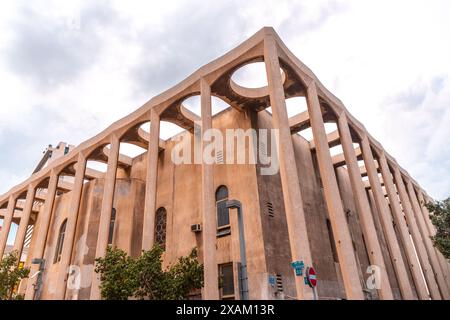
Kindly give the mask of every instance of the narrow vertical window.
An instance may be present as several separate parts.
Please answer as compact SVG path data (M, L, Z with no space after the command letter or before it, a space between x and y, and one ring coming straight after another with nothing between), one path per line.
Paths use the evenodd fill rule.
M159 245L164 249L165 249L166 243L166 229L167 213L165 208L161 207L156 211L155 222L155 243Z
M334 237L330 220L328 218L326 221L329 240L331 246L333 258L334 262L339 263L339 259L338 259L336 246L334 241Z
M112 208L110 223L109 230L108 241L108 245L112 245L113 242L114 230L116 218L116 209L114 208Z
M234 293L235 295L234 283L233 264L231 263L226 263L228 264L223 264L219 265L219 273L221 281L221 299L224 300L232 300L235 298Z
M217 235L222 236L227 235L231 233L229 215L229 210L226 205L228 198L228 190L226 186L220 186L216 191L216 203L217 225Z
M61 258L64 241L65 233L66 229L67 219L65 219L61 225L59 230L57 242L54 259L54 263L60 262Z

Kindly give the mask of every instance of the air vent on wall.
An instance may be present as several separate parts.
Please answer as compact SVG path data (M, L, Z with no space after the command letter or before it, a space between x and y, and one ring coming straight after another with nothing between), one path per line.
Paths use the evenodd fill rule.
M272 218L274 217L274 211L273 204L271 202L267 202L268 216Z
M283 284L282 275L280 274L276 274L276 287L278 292L283 292Z
M222 150L217 150L216 153L216 163L218 164L222 164L224 163L223 152Z

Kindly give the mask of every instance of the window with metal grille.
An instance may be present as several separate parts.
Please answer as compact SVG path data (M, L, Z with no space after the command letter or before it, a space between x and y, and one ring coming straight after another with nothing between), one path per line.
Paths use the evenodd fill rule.
M227 187L222 185L216 191L216 203L217 225L217 235L222 236L227 235L231 233L229 215L229 210L226 206L228 199L228 191Z
M223 151L221 150L217 150L216 153L216 163L219 164L224 164L224 162Z
M114 208L112 208L110 223L109 229L108 244L108 245L112 245L113 242L114 230L116 218L116 209Z
M163 249L165 249L166 241L166 231L167 213L165 208L161 207L156 211L155 224L155 243L159 244Z
M221 280L221 299L234 299L235 290L234 289L234 283L233 264L231 263L226 263L228 264L223 264L219 265L219 273Z
M54 261L52 262L56 263L60 261L61 259L62 252L64 241L65 233L66 229L67 219L65 219L61 225L59 231L56 248L55 252Z

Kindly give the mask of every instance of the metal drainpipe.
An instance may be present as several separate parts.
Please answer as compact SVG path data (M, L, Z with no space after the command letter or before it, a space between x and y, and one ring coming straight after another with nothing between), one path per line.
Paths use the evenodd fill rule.
M240 251L241 265L241 296L242 300L249 300L249 293L248 280L247 269L246 250L243 219L242 209L242 205L240 201L236 200L228 200L226 204L227 208L232 208L237 209L238 218L239 236Z
M38 300L40 297L42 286L43 273L45 268L45 259L33 259L31 263L33 264L37 264L39 265L39 269L37 273L33 276L37 276L37 280L34 286L35 286L34 291L33 300Z

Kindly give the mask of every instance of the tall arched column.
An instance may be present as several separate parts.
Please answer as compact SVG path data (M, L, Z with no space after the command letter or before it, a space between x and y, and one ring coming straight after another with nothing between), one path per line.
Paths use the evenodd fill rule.
M149 250L152 248L154 241L154 230L156 207L157 187L158 165L159 143L160 118L156 111L152 108L151 112L150 131L150 136L147 157L147 167L145 197L144 219L143 226L143 237L142 250Z
M10 195L8 200L8 204L7 208L6 213L3 220L2 230L0 232L0 259L4 258L3 257L7 242L12 222L12 220L16 204L17 199L14 195Z
M429 262L427 253L421 236L416 223L412 209L399 168L394 166L394 172L395 182L400 198L402 206L406 219L414 244L427 285L432 299L436 299L437 300L441 299L440 293L434 276L433 271Z
M84 182L84 177L86 166L86 157L80 152L77 159L75 179L74 186L71 192L71 197L63 245L61 259L59 263L58 274L55 292L52 299L59 300L64 300L67 284L67 279L68 269L71 259L73 249L75 234L77 223L82 191Z
M370 184L374 197L376 206L380 216L380 219L388 246L391 258L397 278L402 295L404 299L413 299L413 294L411 285L409 282L408 276L405 264L402 257L400 248L392 222L392 219L389 208L384 195L375 164L370 144L367 135L364 135L361 140L361 146L364 162L367 172Z
M201 106L201 120L202 124L201 133L201 149L202 159L201 163L202 179L202 209L203 229L202 234L204 274L204 285L203 298L209 300L215 300L219 299L218 273L218 268L216 256L216 235L217 229L214 192L214 168L213 164L206 163L203 158L203 153L205 146L204 135L206 131L212 128L211 92L210 86L205 79L200 79Z
M374 222L365 190L357 160L347 120L346 114L343 112L338 119L338 124L339 134L349 175L351 185L357 208L358 215L360 219L362 230L366 244L370 263L380 268L380 276L381 286L378 290L380 298L384 300L393 300L393 295L388 276Z
M116 180L120 145L120 139L114 134L111 135L110 148L108 158L107 170L105 176L102 203L97 240L96 252L95 257L100 258L105 256L107 251L109 231L112 211L113 205ZM94 272L92 280L90 296L90 300L97 300L101 299L100 288L99 289L100 281L100 275Z
M408 191L414 215L426 249L432 268L434 272L435 278L441 293L442 298L446 300L450 299L450 294L448 291L447 285L443 276L438 260L437 256L428 233L426 229L425 222L414 190L411 182L409 178L406 183L407 191Z
M30 183L27 190L27 194L24 208L22 212L22 218L21 216L19 227L17 231L15 240L13 250L18 252L19 258L20 259L22 253L24 241L32 210L35 194L35 187Z
M408 262L409 267L415 286L418 298L422 300L427 300L429 297L424 279L420 270L419 262L415 252L405 219L400 205L399 199L397 195L390 170L384 153L381 153L379 160L379 164L382 176L389 200L395 223L399 231L403 246Z
M44 208L42 214L38 216L38 220L36 228L34 232L37 232L37 236L34 245L34 249L32 253L34 259L42 259L44 254L46 240L50 223L53 209L56 192L58 181L58 175L53 169L50 173L49 184L47 190L46 198L44 204ZM30 300L34 299L35 287L35 283L37 278L36 276L32 279L28 279L25 297L26 300ZM39 270L39 266L35 264L32 264L30 274L33 275Z
M302 198L297 170L292 138L289 125L283 85L281 76L277 50L273 37L270 37L265 39L264 48L264 56L269 89L271 108L272 106L272 121L274 129L278 130L279 136L278 149L279 147L279 162L281 182L287 223L289 240L291 245L291 256L293 261L303 261L306 266L312 266L312 260L309 243ZM313 299L312 290L304 283L303 278L294 274L295 283L296 287L297 299L303 300L308 299Z
M336 247L345 290L348 299L364 299L361 283L358 274L358 270L352 242L338 187L328 143L318 96L315 83L312 80L307 89L307 106L315 145L321 180L323 185L324 193L329 215Z

